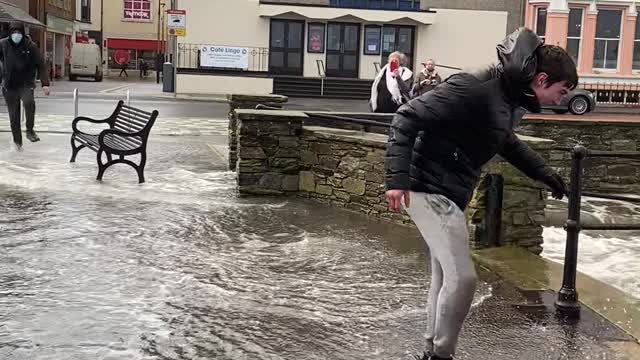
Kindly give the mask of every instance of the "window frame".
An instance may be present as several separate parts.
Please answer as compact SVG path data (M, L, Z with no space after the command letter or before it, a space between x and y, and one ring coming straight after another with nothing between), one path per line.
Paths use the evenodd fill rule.
M596 70L600 72L609 72L614 73L619 71L620 63L620 56L622 44L622 39L624 23L625 10L621 8L605 8L598 8L598 14L599 16L601 11L616 11L620 13L620 26L618 30L618 38L608 38L598 37L597 31L598 27L597 17L596 19L596 31L594 39L593 70ZM610 41L617 41L618 45L618 51L616 55L616 68L607 68L607 52L608 46ZM599 41L605 41L604 56L603 67L596 67L595 64L596 58L595 58L597 43Z
M546 39L546 27L548 16L548 8L545 6L536 6L535 9L535 22L534 31L543 41L543 43ZM546 11L545 12L545 16L544 17L545 21L545 25L544 34L542 35L539 34L539 28L538 30L539 24L539 17L540 19L539 12L542 10Z
M569 31L567 31L567 48L568 46L568 40L578 40L578 52L576 60L576 67L579 67L580 62L582 61L583 49L582 43L583 37L583 33L585 18L585 7L570 7L570 10L581 10L580 29L580 35L577 37L569 35ZM567 26L571 26L570 22Z

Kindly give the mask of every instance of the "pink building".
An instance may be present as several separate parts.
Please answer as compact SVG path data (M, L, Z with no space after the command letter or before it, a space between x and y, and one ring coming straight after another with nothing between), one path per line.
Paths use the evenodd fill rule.
M568 50L576 62L582 82L587 83L605 81L609 82L640 83L640 23L635 0L527 0L525 19L525 25L544 38L546 43L560 45Z

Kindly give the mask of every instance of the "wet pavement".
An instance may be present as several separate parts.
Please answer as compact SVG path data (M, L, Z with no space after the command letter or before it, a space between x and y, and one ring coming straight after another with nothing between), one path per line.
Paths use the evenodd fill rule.
M151 135L145 185L137 185L135 172L126 166L109 168L102 183L94 181L97 170L94 153L83 149L74 165L67 162L70 154L68 135L42 133L43 142L25 145L25 152L15 153L0 149L0 359L39 359L71 360L86 359L406 359L421 349L429 274L423 242L413 229L370 221L364 216L300 199L237 198L233 173L225 171L226 160L216 149L226 145L226 138L213 135L187 136ZM460 340L459 359L627 359L609 347L610 342L630 342L630 338L587 310L577 325L554 317L548 294L522 294L481 268L481 278L473 308ZM0 137L9 139L9 133L0 132Z

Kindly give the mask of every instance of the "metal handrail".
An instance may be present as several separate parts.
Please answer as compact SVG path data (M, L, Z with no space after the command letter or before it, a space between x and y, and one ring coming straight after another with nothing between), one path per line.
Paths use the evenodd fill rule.
M318 74L321 80L321 88L320 95L324 97L324 81L326 77L326 70L324 65L324 61L320 59L316 59L316 63L318 71Z
M557 310L566 316L575 317L580 313L580 305L578 301L578 293L576 289L577 263L579 234L581 230L640 230L640 224L598 224L580 226L580 215L582 196L616 200L621 200L640 203L640 197L592 192L583 192L583 177L584 162L587 156L612 158L629 156L638 157L637 152L603 151L589 150L580 144L572 148L571 188L569 192L568 217L564 227L567 233L562 286L558 293L558 297L555 303Z
M378 74L381 70L381 63L379 62L373 62L375 73Z
M355 118L342 116L311 112L305 112L306 115L310 117L323 118L323 119L338 120L344 122L357 124L362 125L378 126L383 127L387 127L387 128L391 125L390 123L372 120Z

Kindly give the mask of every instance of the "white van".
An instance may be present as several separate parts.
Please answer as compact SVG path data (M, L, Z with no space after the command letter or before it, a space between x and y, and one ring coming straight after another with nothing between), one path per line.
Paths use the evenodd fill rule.
M96 44L76 43L72 45L71 56L71 63L69 77L70 81L74 81L79 77L92 77L95 81L99 82L103 80L101 52L99 46Z

